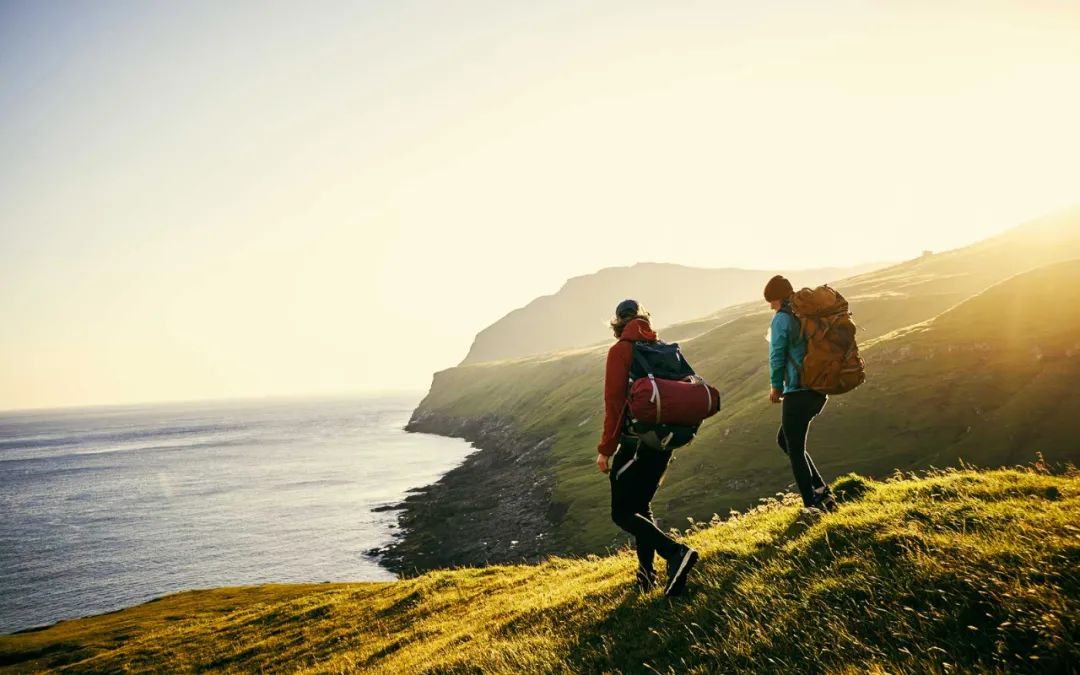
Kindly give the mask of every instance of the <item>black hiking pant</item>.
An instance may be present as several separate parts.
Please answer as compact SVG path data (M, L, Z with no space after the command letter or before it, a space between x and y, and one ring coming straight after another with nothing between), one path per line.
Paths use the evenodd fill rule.
M794 477L805 506L814 506L822 496L829 493L828 487L815 466L806 448L807 435L811 421L820 413L827 401L827 397L823 394L810 390L802 390L785 394L782 403L782 422L777 435L777 444L788 455L793 471Z
M611 512L614 523L634 537L640 566L649 570L653 569L654 556L657 552L666 559L672 558L681 551L681 545L658 528L654 520L651 503L672 456L670 451L656 451L641 445L633 436L624 436L619 449L614 455L609 474L611 486Z

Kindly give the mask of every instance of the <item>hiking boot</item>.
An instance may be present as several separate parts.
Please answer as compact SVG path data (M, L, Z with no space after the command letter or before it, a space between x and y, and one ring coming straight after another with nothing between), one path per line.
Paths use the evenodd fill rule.
M836 512L839 508L837 501L832 493L826 492L816 500L814 507L824 512Z
M673 557L667 559L668 579L665 589L665 596L679 596L685 588L687 577L699 558L698 552L690 547L683 545Z
M646 593L654 589L657 584L657 575L655 570L638 566L635 579L636 585L639 591Z

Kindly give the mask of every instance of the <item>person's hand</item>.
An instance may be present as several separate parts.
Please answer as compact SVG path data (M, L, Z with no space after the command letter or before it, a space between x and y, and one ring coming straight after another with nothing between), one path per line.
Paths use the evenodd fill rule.
M769 399L772 404L779 403L782 399L782 393L780 389L774 387L770 389Z
M609 457L601 453L598 453L596 463L600 471L601 472L606 474L610 471L609 462Z

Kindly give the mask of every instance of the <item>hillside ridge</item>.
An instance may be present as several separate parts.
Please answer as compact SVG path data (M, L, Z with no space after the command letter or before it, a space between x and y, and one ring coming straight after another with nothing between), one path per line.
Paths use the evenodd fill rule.
M736 268L703 268L670 263L640 262L630 266L610 267L570 278L554 293L537 297L479 331L461 365L514 359L590 346L603 341L610 332L604 324L613 307L613 298L637 297L653 314L659 327L698 317L713 308L755 298L767 279L776 272ZM822 282L881 267L887 263L870 263L851 267L834 267L788 272Z

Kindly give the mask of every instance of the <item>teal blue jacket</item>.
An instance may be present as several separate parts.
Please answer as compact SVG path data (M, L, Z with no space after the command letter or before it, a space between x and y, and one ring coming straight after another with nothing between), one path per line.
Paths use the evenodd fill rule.
M776 312L772 320L770 330L770 374L771 386L782 390L784 394L800 390L799 374L807 349L806 342L802 335L800 322L793 315L785 302L784 308Z

